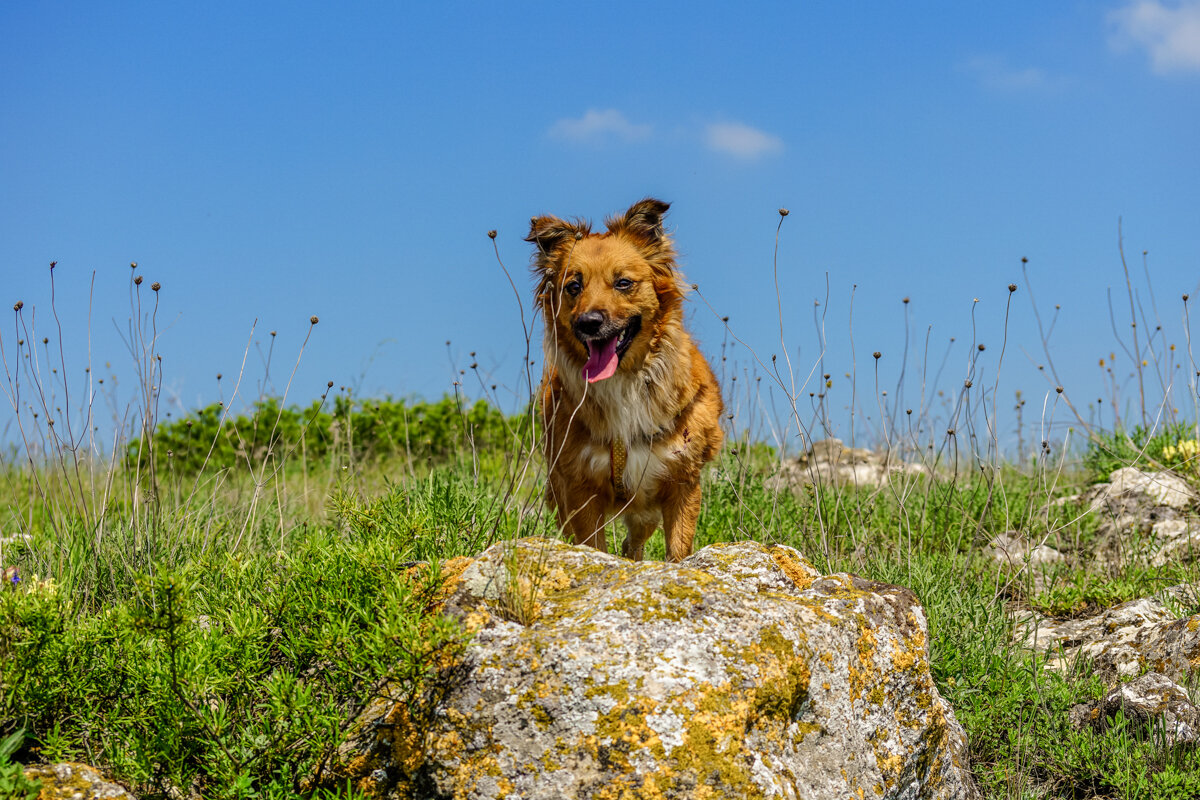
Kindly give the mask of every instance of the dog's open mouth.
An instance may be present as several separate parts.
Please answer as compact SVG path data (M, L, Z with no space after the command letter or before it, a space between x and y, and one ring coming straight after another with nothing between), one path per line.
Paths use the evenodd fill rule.
M588 352L588 358L582 370L583 376L590 384L609 378L616 372L620 359L640 330L641 320L640 316L636 316L627 321L624 328L606 336L584 339L583 342Z

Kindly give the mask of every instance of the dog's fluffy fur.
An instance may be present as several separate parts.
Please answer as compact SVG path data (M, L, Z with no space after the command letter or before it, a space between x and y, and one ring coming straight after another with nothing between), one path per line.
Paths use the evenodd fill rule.
M547 216L533 217L527 241L534 244L533 270L537 283L536 300L544 315L545 370L541 390L545 454L548 467L548 502L556 509L561 526L576 540L606 551L605 524L619 514L628 528L622 554L640 561L645 542L662 523L668 560L677 561L690 554L701 501L700 473L703 465L717 455L723 439L719 423L723 408L718 385L711 368L684 327L682 313L684 287L672 243L661 221L669 204L646 198L621 215L606 219L607 231L593 234L588 222ZM622 482L614 481L612 462L622 444L627 456Z

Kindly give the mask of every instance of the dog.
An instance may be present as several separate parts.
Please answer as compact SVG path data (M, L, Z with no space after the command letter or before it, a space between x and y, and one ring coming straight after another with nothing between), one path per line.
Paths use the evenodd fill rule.
M536 246L531 265L536 285L535 303L544 315L544 372L540 392L545 457L548 468L547 503L555 509L561 527L577 542L607 552L605 524L620 515L627 529L621 554L641 561L645 543L661 523L669 562L677 562L690 554L701 504L701 469L719 453L723 438L720 426L723 404L714 372L683 325L685 288L671 238L662 225L669 204L649 197L605 221L607 231L594 234L588 221L534 216L526 240Z

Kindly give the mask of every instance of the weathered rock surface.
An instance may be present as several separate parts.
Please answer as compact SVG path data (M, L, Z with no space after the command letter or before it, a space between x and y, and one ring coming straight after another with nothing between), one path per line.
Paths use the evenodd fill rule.
M75 763L61 763L52 765L38 765L26 767L24 771L27 778L41 782L41 791L37 800L123 800L134 800L134 796L121 786L106 780L100 772L92 767Z
M1075 706L1070 712L1070 720L1076 728L1090 727L1096 730L1104 730L1111 726L1113 718L1119 712L1141 729L1159 729L1168 746L1193 742L1200 738L1200 711L1191 702L1186 690L1160 673L1151 672L1125 684L1117 685L1098 701Z
M1010 568L1017 569L1025 567L1040 568L1063 561L1065 557L1061 552L1043 543L1035 544L1017 531L1008 531L995 537L988 543L985 553L992 559Z
M1094 669L1108 679L1135 676L1148 669L1162 673L1172 680L1180 680L1200 666L1200 614L1180 619L1168 605L1156 598L1144 598L1116 606L1092 617L1057 621L1029 611L1016 620L1016 637L1028 648L1049 654L1047 667L1062 670L1068 668L1080 657L1089 659ZM1175 597L1192 593L1192 587L1180 586L1165 590L1162 598L1179 607Z
M407 790L431 798L919 798L964 798L977 796L965 763L965 734L933 684L929 670L926 620L911 591L842 574L821 577L793 548L752 543L713 545L678 564L637 563L554 541L529 539L493 546L463 570L444 607L475 633L432 718L414 725L404 704L379 699L357 722L358 738L334 773L376 794L399 796Z
M877 486L900 474L909 476L927 474L928 470L922 465L903 462L896 454L880 453L865 449L846 447L840 439L830 438L815 442L807 452L796 459L783 462L775 475L767 480L768 488L793 488L815 484L824 485Z
M1113 472L1108 483L1094 485L1077 498L1092 511L1105 517L1098 531L1099 541L1096 556L1103 563L1118 565L1130 563L1161 565L1200 556L1200 524L1194 512L1198 499L1196 491L1180 476L1169 471L1149 472L1126 466Z

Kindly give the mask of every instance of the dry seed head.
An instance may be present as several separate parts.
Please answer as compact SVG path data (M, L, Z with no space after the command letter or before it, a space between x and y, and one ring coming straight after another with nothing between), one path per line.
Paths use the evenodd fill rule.
M1064 390L1062 386L1056 386L1056 393L1061 394L1062 394Z
M132 263L130 265L131 269L136 269L138 265L137 266L137 262L130 262Z
M43 344L48 344L48 337L44 337L43 340Z
M785 217L789 215L790 211L786 208L778 208L778 212L781 217Z
M964 382L964 386L968 389L972 387L973 385L972 381L970 379L966 379Z
M909 408L905 410L907 415L911 415L912 414L912 410L913 409Z
M275 337L277 334L278 333L274 330L273 330L269 332L271 337Z
M1189 300L1189 295L1186 293L1182 295L1182 299L1185 303Z
M1009 292L1012 293L1016 291L1018 286L1014 283L1009 283L1008 288Z
M150 288L155 292L159 291L161 287L160 283L156 281L152 283Z
M495 239L497 235L497 231L494 229L490 230L489 230L487 234L489 238L494 240Z
M327 382L327 388L332 388L334 384L335 383L331 380Z
M56 261L52 261L51 263L50 261L50 270L52 271L56 267L57 263Z
M134 277L133 281L135 285L139 285L143 282L143 277L139 275Z
M320 321L319 320L318 316L314 315L310 317L310 324L314 325L318 323Z
M952 437L955 433L955 429L954 428L951 428L947 429L947 435Z
M217 373L216 376L216 378L218 381L222 379L222 373Z
M881 352L879 351L874 351L873 353L873 357L877 360L881 358Z
M986 348L985 344L981 343L978 346L978 350L981 352L985 350Z
M581 240L583 237L583 233L580 231L576 231L574 235L575 240Z
M722 322L724 323L728 323L729 319L728 315L722 317ZM1185 294L1185 298L1186 300L1186 296Z
M20 311L23 307L23 301L17 301L14 305L13 307L14 311Z
M1024 264L1028 263L1028 258L1026 257L1022 257L1021 260L1022 264Z

